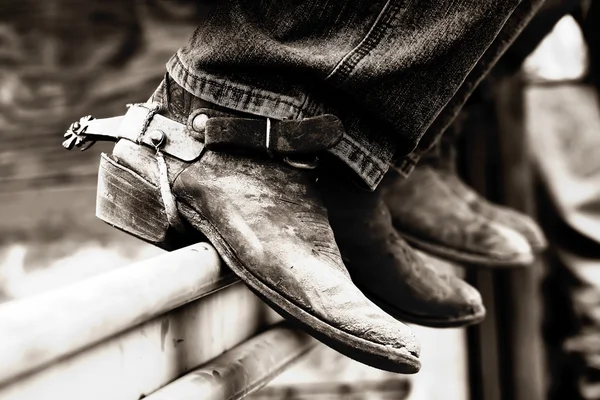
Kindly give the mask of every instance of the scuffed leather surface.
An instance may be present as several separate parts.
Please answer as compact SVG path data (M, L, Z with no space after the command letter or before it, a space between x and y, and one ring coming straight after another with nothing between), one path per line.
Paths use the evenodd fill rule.
M456 304L456 307L462 309L464 314L468 314L469 309L473 315L479 315L481 316L485 314L485 310L481 296L477 289L456 275L455 271L459 266L425 252L416 250L417 255L423 260L424 264L436 271L439 278L452 288L453 293L447 296L448 301Z
M173 192L177 199L195 210L199 220L208 221L218 233L223 243L231 249L236 259L255 277L289 301L325 323L356 337L417 357L420 351L418 342L408 327L387 314L369 300L353 283L343 263L331 229L321 197L314 184L315 176L304 170L296 169L269 157L250 157L206 150L195 163L184 163L172 158L168 159L169 169L174 168L178 173L171 175ZM150 99L164 104L162 114L181 123L187 123L188 116L195 109L206 107L206 103L190 95L175 84L167 84L163 82ZM142 170L141 175L156 178L157 173L152 154L140 146L136 150L125 144L118 144L116 150L120 162Z
M414 354L419 354L416 341L406 326L396 321L369 301L352 282L339 254L327 217L327 212L306 172L289 167L272 160L232 156L225 153L207 152L199 161L191 165L176 179L173 189L176 196L195 210L215 227L224 241L231 247L239 261L256 277L290 301L320 319L346 332L380 344L407 349Z
M491 203L465 184L452 170L436 170L440 177L453 192L464 200L472 210L493 221L513 229L522 234L528 241L533 248L539 251L547 248L547 241L542 230L536 222L529 216L507 207Z
M408 178L401 178L395 170L390 171L382 183L384 200L391 213L394 225L402 233L432 244L468 254L483 256L492 260L510 260L522 257L531 258L531 249L523 237L515 231L494 222L471 209L468 204L441 180L435 170L427 166L418 166Z
M444 319L469 316L481 316L485 312L480 295L477 290L455 275L442 272L444 268L434 265L443 261L420 256L403 240L393 227L391 216L378 191L374 193L359 192L330 181L321 184L329 211L329 219L346 266L352 278L361 289L394 308L405 313L426 318Z

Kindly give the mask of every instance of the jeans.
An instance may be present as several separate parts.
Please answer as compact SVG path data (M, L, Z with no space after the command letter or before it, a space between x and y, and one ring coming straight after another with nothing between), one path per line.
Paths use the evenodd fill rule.
M472 91L531 18L543 0L393 0L381 1L339 0L224 0L217 3L195 32L187 45L178 51L167 65L168 72L177 83L194 95L223 107L275 119L298 119L332 112L343 121L346 131L343 140L330 150L359 176L369 189L374 189L394 161L403 173L408 174L422 155L431 148L454 118Z
M487 76L484 86L491 86L495 84L496 78L510 76L517 73L526 59L552 30L559 20L568 15L574 15L580 19L584 0L547 0L530 22L515 39L512 44L501 57ZM420 163L429 165L447 170L454 170L457 156L456 144L462 132L461 122L465 118L471 108L477 107L484 100L480 97L485 96L480 91L479 96L473 96L460 111L459 116L445 131L443 137L425 154L421 154ZM589 21L583 20L582 25Z

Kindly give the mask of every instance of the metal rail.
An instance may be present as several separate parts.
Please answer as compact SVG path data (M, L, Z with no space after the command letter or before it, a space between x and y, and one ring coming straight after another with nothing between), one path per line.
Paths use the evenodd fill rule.
M280 321L280 317L273 313L223 266L215 250L209 244L201 243L95 277L55 291L0 305L0 398L4 400L21 400L45 398L138 400L162 388L188 372L221 355L219 367L226 371L220 379L208 380L193 389L213 393L210 398L230 398L221 386L235 387L238 399L261 386L314 345L314 341L303 334L283 326L252 339L259 332ZM241 366L251 371L243 374L250 379L240 381L237 372ZM231 353L224 353L250 339L253 340ZM182 384L175 382L173 387L178 388ZM185 398L170 395L169 399ZM171 393L169 386L162 390Z

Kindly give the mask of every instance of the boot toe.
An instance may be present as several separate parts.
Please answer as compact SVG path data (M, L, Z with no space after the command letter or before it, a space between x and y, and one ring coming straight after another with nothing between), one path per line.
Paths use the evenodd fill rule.
M489 247L489 253L501 263L503 262L508 266L512 265L519 266L523 266L531 264L534 260L534 255L532 247L524 236L515 230L500 224L494 223L490 223L490 227L494 230L496 234L488 237L489 240L485 242L485 247Z
M525 237L534 251L539 252L547 248L548 245L547 240L540 226L530 217L513 210L503 208L499 211L501 214L498 220L505 221L506 225L517 231Z
M314 314L319 316L328 324L350 335L351 340L358 343L362 340L367 341L366 345L380 349L380 355L392 361L399 360L410 366L417 367L420 353L420 344L410 328L405 324L390 316L370 300L355 286L349 282L345 284L342 280L337 285L332 278L327 288L323 287L321 292L328 295L321 300L317 297L313 298L308 308L312 309Z
M425 265L435 273L430 275L428 280L431 286L437 288L434 293L437 293L436 302L432 301L433 306L437 304L438 315L446 316L447 321L456 321L456 326L472 324L481 321L485 316L486 312L481 295L478 290L455 274L455 270L458 266L444 260L434 257L422 252L418 252L419 257L424 261Z
M441 171L437 172L456 193L464 199L474 211L498 223L514 229L524 236L529 242L534 251L539 252L547 248L548 245L547 240L540 226L529 216L507 207L492 203L481 196L459 179L455 174Z
M480 292L475 288L463 280L458 279L460 288L457 291L456 301L457 317L467 317L474 321L482 321L486 314L486 311Z

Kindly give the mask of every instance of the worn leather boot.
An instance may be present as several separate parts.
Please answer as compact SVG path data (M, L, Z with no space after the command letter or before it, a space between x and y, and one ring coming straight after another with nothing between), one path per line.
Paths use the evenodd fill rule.
M463 199L473 211L485 217L494 222L510 228L518 232L526 238L534 252L541 252L547 248L547 241L544 234L538 224L529 216L507 207L491 203L476 192L462 181L453 169L436 169L435 171L439 177L450 189L453 193Z
M379 190L374 193L368 193L344 184L343 180L320 179L319 184L324 194L325 204L329 211L329 219L345 264L355 284L371 299L379 306L397 319L425 326L436 327L460 327L481 322L486 314L479 291L452 273L448 273L448 267L444 262L425 255L419 255L403 240L393 227L389 211L381 198Z
M510 208L491 203L462 181L457 172L457 151L456 144L462 132L464 120L468 117L468 111L463 111L452 126L451 125L434 148L422 157L419 166L422 167L426 166L433 170L432 173L436 175L456 197L466 203L471 210L496 223L519 232L529 243L534 252L542 252L547 246L547 241L543 232L539 226L531 217Z
M396 170L391 170L382 183L384 200L390 211L395 228L408 241L416 247L449 260L481 266L500 267L526 266L532 263L534 258L532 248L524 237L515 230L475 212L466 201L447 185L433 168L426 165L415 168L408 178L402 178Z
M321 171L314 169L314 155L333 145L341 138L343 127L336 117L328 115L296 121L276 121L219 109L187 93L167 76L148 104L131 106L125 116L100 120L85 118L71 127L64 145L86 147L94 140L105 139L118 140L112 155L101 155L96 214L109 224L166 249L176 248L203 235L213 244L225 262L248 287L283 316L297 323L319 340L346 355L371 366L400 373L416 373L419 369L419 345L408 327L387 314L367 299L353 283L341 259L315 179Z

